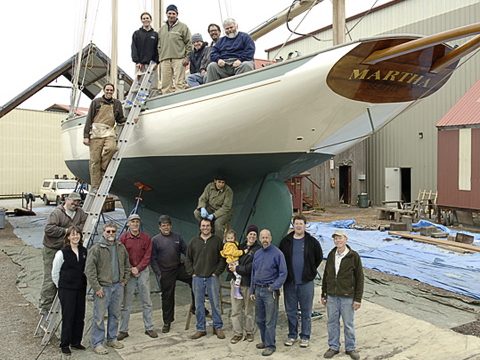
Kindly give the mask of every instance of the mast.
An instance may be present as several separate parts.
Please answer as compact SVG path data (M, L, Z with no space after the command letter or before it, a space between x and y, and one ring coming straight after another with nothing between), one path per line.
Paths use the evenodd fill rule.
M333 33L333 46L345 43L345 0L333 0L333 17L332 21Z
M118 7L117 0L112 0L112 26L111 57L110 78L110 82L113 84L116 91L116 98L118 98L118 55L117 32L118 34Z

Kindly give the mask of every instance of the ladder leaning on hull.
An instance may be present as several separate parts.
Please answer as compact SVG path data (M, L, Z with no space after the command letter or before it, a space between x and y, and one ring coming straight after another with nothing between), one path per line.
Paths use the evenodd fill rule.
M149 96L152 83L152 76L157 63L151 61L145 73L145 74L134 82L126 99L124 105L124 113L127 117L123 127L117 140L118 144L118 149L109 164L97 191L88 193L82 208L88 216L83 229L83 237L86 249L93 241L96 227L101 215L102 208L107 197L121 161L125 153L127 146L143 104ZM61 307L57 294L48 313L42 315L36 328L34 336L41 336L41 331L44 334L41 343L42 346L46 346L55 332L60 323Z

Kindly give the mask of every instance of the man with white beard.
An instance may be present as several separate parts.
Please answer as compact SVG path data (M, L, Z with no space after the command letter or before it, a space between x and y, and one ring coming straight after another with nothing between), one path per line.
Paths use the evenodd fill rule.
M233 18L226 18L223 23L225 36L220 38L212 48L210 58L212 62L207 66L207 76L206 83L250 71L254 69L254 64L255 44L251 37L246 33L238 31L238 25Z

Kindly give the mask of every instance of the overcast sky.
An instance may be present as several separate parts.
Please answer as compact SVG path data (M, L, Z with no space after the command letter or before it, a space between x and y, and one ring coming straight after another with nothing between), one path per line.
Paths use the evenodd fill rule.
M82 16L87 0L6 0L1 3L0 20L0 29L2 49L0 72L2 84L0 88L0 107L58 66L78 51L81 33ZM205 39L209 40L206 29L209 23L221 23L222 18L233 17L238 21L241 32L251 30L291 4L293 0L173 0L166 0L163 5L176 4L179 10L179 19L188 25L192 33L200 32ZM141 12L146 11L152 12L152 0L118 0L119 12L119 37L118 42L119 66L132 76L133 66L130 56L131 35L141 24L139 18ZM92 41L104 52L110 55L111 27L111 0L89 0L89 10L83 46ZM54 103L69 104L69 90L45 89L22 104L19 108L44 109ZM306 33L331 23L332 4L330 0L325 0L312 10L297 31ZM289 35L287 28L283 26L257 41L257 58L266 58L264 49L283 43ZM371 7L376 0L346 0L347 17ZM81 105L88 106L89 100L83 97ZM57 85L69 85L70 83L63 79ZM377 0L377 6L389 0ZM297 24L299 20L293 20L292 27Z

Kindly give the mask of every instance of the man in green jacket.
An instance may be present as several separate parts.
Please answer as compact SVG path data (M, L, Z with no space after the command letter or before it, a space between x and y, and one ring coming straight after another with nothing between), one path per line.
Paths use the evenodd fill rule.
M346 234L342 231L338 230L332 235L335 246L329 253L325 267L322 283L322 291L321 300L322 304L327 306L328 323L327 323L329 348L324 355L324 358L331 358L339 353L340 345L340 317L342 317L344 326L345 344L346 353L354 360L360 359L360 354L356 351L354 321L354 312L360 308L364 285L364 279L362 263L359 254L353 250L346 244L348 239Z
M229 223L232 217L233 191L226 183L224 176L217 174L214 179L214 181L208 184L205 188L198 201L198 205L194 211L194 216L199 222L203 219L207 219L214 222L214 233L218 236L223 239L224 232L225 228Z
M104 347L105 335L104 317L108 310L108 316L106 338L106 345L115 349L120 349L124 347L117 339L121 303L123 299L124 287L128 281L130 272L130 266L128 254L124 245L116 240L116 235L117 227L115 223L111 222L104 225L102 239L89 250L87 260L85 272L89 283L94 292L94 299L93 314L91 334L91 344L95 353L102 355L107 354L108 350Z
M183 23L178 20L178 8L174 5L169 5L166 10L167 20L160 28L158 38L158 51L160 63L161 79L161 90L162 94L166 94L185 89L186 85L185 78L185 68L189 62L189 55L192 50L191 35L189 28Z

